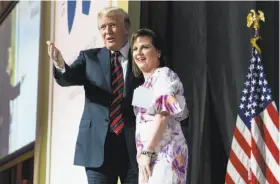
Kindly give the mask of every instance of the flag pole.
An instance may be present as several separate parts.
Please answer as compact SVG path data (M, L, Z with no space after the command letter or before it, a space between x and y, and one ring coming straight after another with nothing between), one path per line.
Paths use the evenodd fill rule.
M258 14L254 11L256 10L250 10L250 12L247 16L247 27L249 27L250 28L253 24L254 32L254 37L250 39L250 42L253 47L261 54L261 50L258 45L257 42L257 41L262 38L259 35L260 23L258 22L262 21L265 22L265 20L264 13L260 10L258 10Z

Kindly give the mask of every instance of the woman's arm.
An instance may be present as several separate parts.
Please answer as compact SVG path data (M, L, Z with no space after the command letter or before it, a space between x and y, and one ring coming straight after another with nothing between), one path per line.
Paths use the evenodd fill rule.
M157 114L155 115L154 122L150 123L154 125L155 126L151 127L152 131L151 135L148 141L147 140L146 148L145 146L141 153L137 153L140 175L140 177L144 183L148 181L149 177L153 176L152 175L151 161L152 157L153 156L149 154L154 154L154 151L156 147L160 141L160 139L164 132L164 130L168 122L169 118L170 118L168 113L167 112L163 112L159 114Z
M155 117L153 124L154 124L153 129L151 135L151 136L147 142L146 147L145 149L144 147L144 151L154 151L156 147L160 141L162 134L163 136L164 130L167 124L169 119L170 119L169 113L165 112L161 112L163 113L156 114Z

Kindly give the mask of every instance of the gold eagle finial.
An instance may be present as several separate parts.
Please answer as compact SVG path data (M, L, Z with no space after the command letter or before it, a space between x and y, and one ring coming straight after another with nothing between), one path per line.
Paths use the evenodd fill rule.
M251 27L253 23L253 27L255 31L254 38L251 39L250 42L254 48L255 47L259 52L260 54L261 52L261 51L259 47L256 42L260 39L261 39L261 38L258 33L259 29L260 29L260 25L259 21L261 20L261 21L265 22L265 20L264 13L260 10L258 10L258 14L254 11L256 10L250 10L250 12L247 16L247 27Z

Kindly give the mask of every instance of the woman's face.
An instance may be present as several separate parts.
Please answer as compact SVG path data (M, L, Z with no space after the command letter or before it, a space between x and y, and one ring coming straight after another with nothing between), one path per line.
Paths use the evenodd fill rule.
M159 66L160 62L159 57L160 59L160 52L153 46L151 38L147 36L140 36L138 37L137 37L132 46L133 50L133 57L134 61L141 71L147 73L151 72Z

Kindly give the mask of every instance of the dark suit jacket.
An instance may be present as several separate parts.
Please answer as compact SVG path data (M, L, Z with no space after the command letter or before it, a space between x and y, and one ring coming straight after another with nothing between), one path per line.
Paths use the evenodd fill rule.
M85 102L84 109L80 123L78 136L76 146L74 164L89 167L97 167L101 166L104 160L104 145L109 123L109 106L112 99L111 88L110 54L109 50L105 48L100 48L96 49L92 49L81 51L77 59L69 66L65 65L66 72L62 73L54 67L54 76L57 83L61 86L83 85L85 92ZM135 118L131 104L134 88L138 86L142 81L142 80L134 78L132 74L132 64L130 58L128 65L125 81L122 108L125 123L124 130L128 151L131 163L136 172L138 173L138 168L136 160L135 126Z

